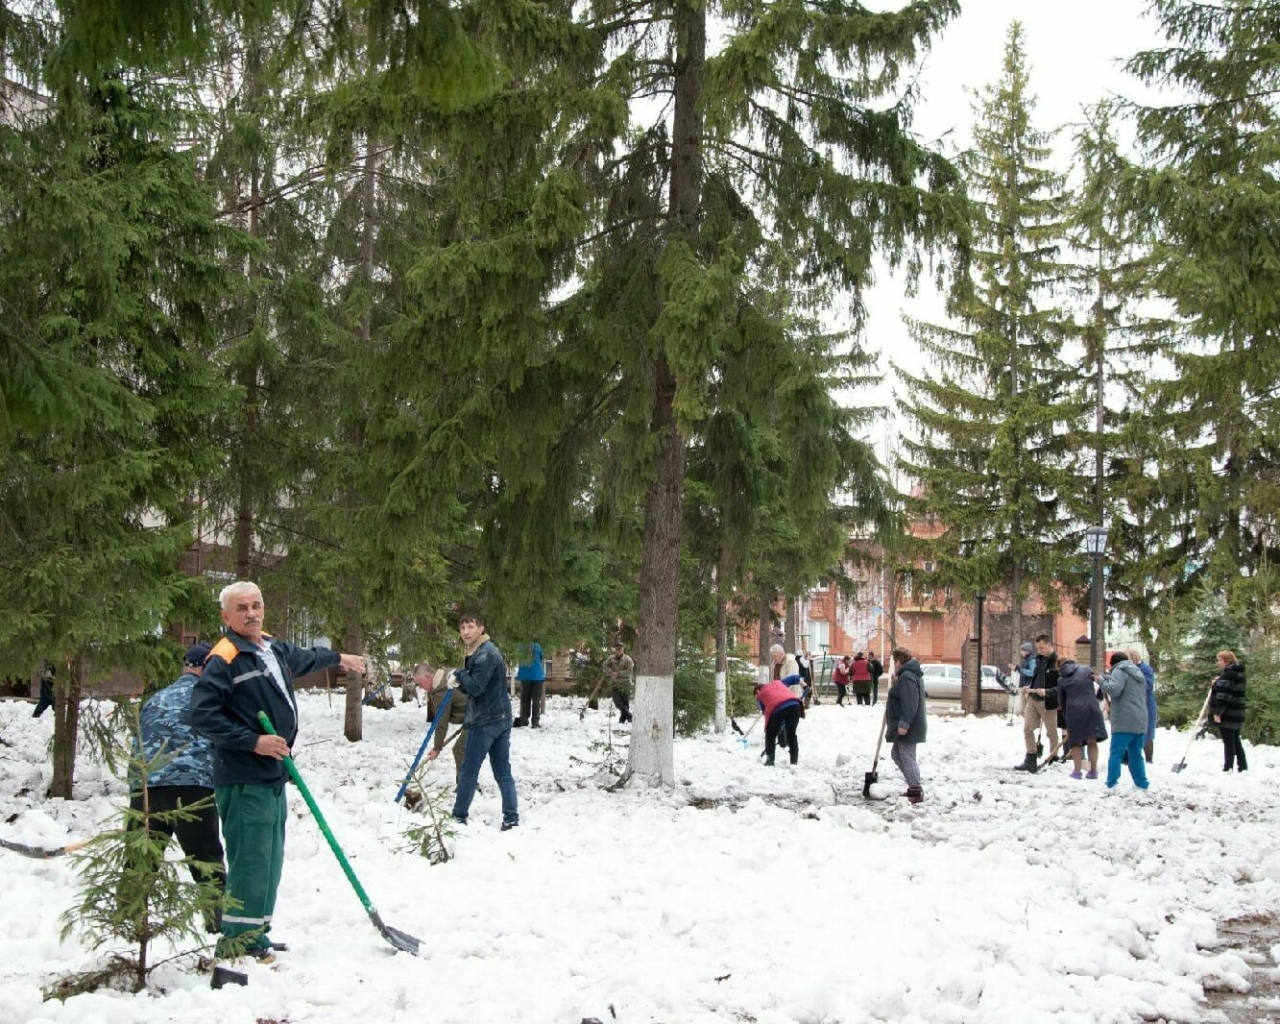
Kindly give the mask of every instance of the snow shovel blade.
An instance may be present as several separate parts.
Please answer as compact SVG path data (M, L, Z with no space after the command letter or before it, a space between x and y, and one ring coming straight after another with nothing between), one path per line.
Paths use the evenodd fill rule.
M386 941L398 950L409 953L415 956L419 955L420 940L400 930L385 924L375 909L370 909L369 915L376 928Z
M229 984L245 986L249 983L247 974L218 966L214 966L211 973L211 988L220 989Z
M1184 759L1179 762L1173 766L1171 770L1175 773L1181 772L1186 766L1186 760Z
M878 771L873 770L864 773L864 783L862 791L864 798L871 799L871 794L870 790L872 785L878 782Z
M361 884L314 798L297 769L292 757L286 755L282 759L289 776L304 799L317 825L320 829L371 921L385 940L397 950L418 954L419 940L384 923ZM260 710L256 715L267 734L278 735L266 713Z

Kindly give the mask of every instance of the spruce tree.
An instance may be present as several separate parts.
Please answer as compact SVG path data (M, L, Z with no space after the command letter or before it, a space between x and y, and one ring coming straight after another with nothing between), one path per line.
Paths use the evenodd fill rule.
M1176 618L1178 603L1204 584L1250 606L1258 619L1267 617L1275 565L1277 400L1274 383L1280 370L1280 269L1273 233L1280 201L1275 165L1280 147L1275 84L1280 4L1272 0L1207 4L1181 0L1155 0L1151 6L1169 44L1134 56L1126 68L1145 83L1170 87L1180 94L1150 106L1131 105L1143 162L1128 169L1120 202L1153 237L1151 287L1171 303L1178 323L1171 336L1172 375L1153 382L1145 401L1146 432L1160 440L1149 456L1157 468L1143 504L1152 591L1158 606Z
M1148 239L1135 218L1120 202L1125 163L1117 137L1113 104L1095 106L1075 137L1081 184L1072 196L1068 226L1071 245L1078 258L1073 287L1084 310L1080 338L1084 351L1082 370L1092 379L1086 386L1093 409L1075 429L1078 449L1092 458L1081 458L1076 514L1080 521L1109 526L1106 589L1107 604L1136 625L1149 645L1154 629L1152 583L1160 571L1148 530L1148 503L1153 484L1149 470L1154 440L1147 415L1149 382L1158 372L1156 359L1163 352L1171 322L1152 312Z
M1052 606L1058 598L1058 584L1079 576L1078 536L1071 513L1079 507L1077 472L1069 432L1087 408L1074 369L1064 357L1064 344L1074 330L1069 316L1058 304L1054 286L1068 275L1064 255L1066 205L1063 176L1051 167L1051 136L1036 129L1021 25L1010 25L1000 80L983 91L973 132L975 144L962 161L972 201L974 246L971 277L956 283L948 308L953 326L912 322L912 333L934 367L921 376L900 371L911 399L902 406L915 431L903 440L902 469L920 485L905 501L913 521L937 521L941 532L921 543L936 568L928 583L968 599L981 590L1004 587L1012 604L1014 647L1018 641L1021 604L1032 587Z
M10 599L0 611L0 651L14 663L41 654L59 661L52 795L72 796L79 689L89 678L122 666L152 677L172 670L172 649L157 638L165 622L180 617L199 596L199 585L180 574L180 556L191 541L191 494L215 463L216 451L204 427L222 397L207 361L215 339L206 309L227 291L219 254L228 243L193 156L176 145L191 125L170 87L134 70L81 80L78 89L63 90L49 118L9 137L11 160L0 162L0 193L7 207L0 230L0 302L56 357L105 382L112 398L94 417L34 433L19 429L0 450L0 514L9 525L0 538L0 555Z
M142 991L156 965L155 949L163 941L175 946L185 940L195 943L192 952L205 943L204 933L211 932L222 908L223 889L215 877L224 866L190 859L168 860L165 856L171 833L180 822L193 821L213 804L213 796L166 811L152 811L146 779L172 760L174 752L162 752L148 759L142 749L138 703L127 706L133 740L131 753L126 747L117 752L126 757L127 773L140 798L136 808L131 801L124 809L120 828L98 834L73 856L84 883L77 900L63 915L63 940L74 931L86 936L94 950L117 941L127 944L125 951L115 953L109 966L60 983L53 994L66 995L98 987L120 976L127 979L133 991ZM181 876L189 870L193 876L190 881Z
M759 5L727 11L684 2L668 7L542 5L534 16L498 7L489 14L509 78L492 99L454 119L442 147L457 175L447 195L449 231L415 269L422 295L417 342L465 353L450 366L450 380L476 397L475 422L492 424L492 521L508 522L517 507L546 541L525 551L513 542L486 548L488 576L534 562L552 579L574 504L585 495L576 457L602 439L622 454L607 488L611 505L641 509L636 703L629 775L638 782L673 783L671 732L686 448L712 410L709 396L720 360L753 364L733 327L764 291L821 304L833 299L830 288L857 290L869 282L873 252L916 266L917 250L956 239L965 229L954 168L913 139L900 73L957 10L952 0L934 0L882 15L854 5L836 10ZM632 105L653 95L670 98L669 112ZM708 23L714 23L717 42L708 53Z

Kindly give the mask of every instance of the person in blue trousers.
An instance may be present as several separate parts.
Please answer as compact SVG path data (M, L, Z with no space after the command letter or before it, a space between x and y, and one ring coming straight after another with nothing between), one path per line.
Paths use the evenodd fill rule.
M448 674L446 686L461 688L468 698L464 723L468 736L468 744L457 787L453 816L459 823L466 824L483 762L487 756L501 795L503 832L519 824L517 793L510 766L511 706L506 684L506 669L502 656L487 634L483 619L475 613L466 613L459 619L459 632L466 651L464 666Z
M1149 783L1146 774L1143 748L1146 736L1147 716L1146 681L1139 668L1122 652L1115 652L1111 659L1111 673L1103 678L1101 688L1110 701L1112 733L1108 762L1106 786L1113 789L1118 782L1123 760L1127 757L1128 767L1135 786L1140 789L1148 789Z

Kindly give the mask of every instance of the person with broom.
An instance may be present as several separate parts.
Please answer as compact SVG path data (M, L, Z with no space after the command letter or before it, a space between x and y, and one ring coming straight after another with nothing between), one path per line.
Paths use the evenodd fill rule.
M894 675L886 698L885 739L892 743L891 758L902 773L908 787L905 794L911 803L921 803L924 797L916 750L919 744L925 742L927 729L925 696L921 665L907 648L896 648L890 656L894 666Z

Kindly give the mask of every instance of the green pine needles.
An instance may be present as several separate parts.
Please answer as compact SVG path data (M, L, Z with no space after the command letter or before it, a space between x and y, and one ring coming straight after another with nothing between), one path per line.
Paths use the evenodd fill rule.
M128 775L140 781L140 807L126 806L119 826L99 834L73 855L83 882L78 899L63 915L63 940L74 932L85 938L92 950L112 947L105 966L59 981L45 991L46 998L61 998L107 985L141 992L156 967L172 960L198 957L210 933L216 929L223 906L223 892L215 877L223 865L166 856L169 835L156 829L171 829L176 823L193 820L212 803L212 798L164 812L151 809L146 779L174 756L166 752L148 760L139 752L128 755ZM139 736L138 708L133 705L133 732ZM185 878L188 872L201 878ZM140 739L135 750L143 750Z

